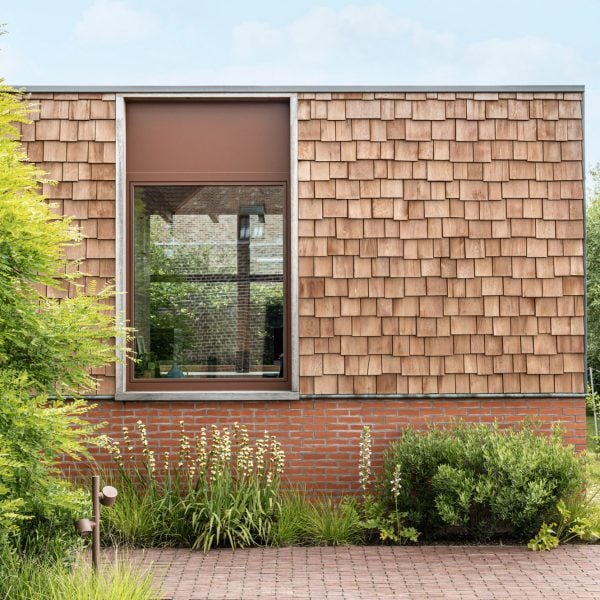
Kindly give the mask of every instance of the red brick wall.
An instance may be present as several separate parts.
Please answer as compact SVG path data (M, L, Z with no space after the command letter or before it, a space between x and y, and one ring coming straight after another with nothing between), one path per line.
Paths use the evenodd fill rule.
M113 435L142 418L162 451L176 451L179 419L185 420L192 434L203 426L245 423L255 434L267 430L278 435L288 456L288 474L296 481L324 489L346 491L356 484L360 430L364 424L372 425L376 453L404 427L459 417L472 421L518 422L527 417L539 418L547 430L551 421L564 421L568 440L582 448L585 441L585 412L582 398L502 398L501 393L564 394L583 392L584 348L582 130L581 93L487 93L300 94L298 104L300 393L324 396L290 402L100 402L90 418L110 422L106 432ZM37 94L41 110L32 125L23 126L23 140L30 157L60 183L44 189L60 211L74 216L87 239L69 255L83 259L82 270L102 283L115 275L115 94ZM455 394L499 394L497 398L445 399L335 399L335 394ZM100 370L99 394L114 394L114 367Z
M498 422L502 424L514 424L529 418L545 422L541 429L548 431L550 422L563 421L567 428L566 442L582 445L585 441L585 413L581 399L512 399L498 398L462 400L405 399L401 400L342 400L330 399L258 402L139 402L129 403L102 401L93 413L93 419L110 422L109 431L119 439L123 425L133 430L139 418L146 424L152 444L162 452L169 451L172 456L177 454L180 419L185 421L188 435L192 436L203 427L232 425L236 422L247 424L252 438L260 436L266 430L277 435L286 454L286 474L292 481L312 489L334 492L357 491L360 432L363 425L371 425L375 468L380 463L382 450L407 426L422 427L433 422L446 423L458 418L471 422ZM94 453L104 464L111 464L107 452L99 450ZM156 462L161 463L160 453Z

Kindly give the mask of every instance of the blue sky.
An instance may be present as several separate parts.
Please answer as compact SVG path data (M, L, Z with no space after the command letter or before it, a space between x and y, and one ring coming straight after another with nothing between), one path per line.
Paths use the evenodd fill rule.
M30 0L7 2L0 10L0 22L6 23L8 34L0 38L0 74L8 83L22 85L142 84L197 85L228 84L282 85L289 84L437 85L580 84L586 85L586 161L588 168L600 160L600 0L509 0L486 2L479 0L406 0L371 2L339 0L310 1L144 0Z

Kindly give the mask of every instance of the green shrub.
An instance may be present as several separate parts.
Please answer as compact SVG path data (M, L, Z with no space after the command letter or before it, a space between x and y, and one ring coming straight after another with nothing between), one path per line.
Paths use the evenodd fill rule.
M58 216L40 190L41 183L49 183L45 173L27 159L20 144L18 125L29 122L31 109L23 99L23 94L5 85L0 78L0 366L0 545L9 545L30 552L42 551L64 559L79 544L73 530L72 521L82 507L82 496L67 483L55 467L62 454L76 458L82 455L92 429L82 418L88 408L82 400L66 404L50 398L77 395L96 386L90 368L104 366L114 360L115 348L107 341L116 334L114 309L111 305L112 289L97 291L93 282L85 286L78 262L67 258L66 249L80 242L81 236L69 218ZM63 290L67 288L76 292L72 298L59 298L62 294L46 294L46 289Z
M409 429L385 452L383 475L378 488L382 502L391 509L396 501L406 514L406 524L422 531L428 536L459 534L482 540L501 535L513 537L531 536L540 526L545 517L561 500L581 490L583 485L583 465L571 447L563 446L560 433L556 428L550 437L539 436L526 425L518 430L501 430L496 426L458 424L448 428L432 428L424 432ZM395 500L388 484L396 473L401 473L402 485Z
M284 455L276 438L266 433L251 446L246 428L235 424L233 429L212 427L210 444L204 427L192 446L181 421L179 452L175 462L167 453L157 462L155 450L151 449L144 425L138 421L142 461L136 461L135 447L129 437L129 431L125 428L123 445L107 438L103 442L112 455L119 468L114 484L125 492L119 498L119 507L105 512L105 539L143 546L187 546L207 552L210 548L225 546L234 548L266 544L272 539L274 526L279 510L279 486L284 464Z
M600 414L600 396L597 391L592 394L591 387L592 386L588 386L587 390L586 399L586 413L589 417L595 413L593 412Z
M53 554L62 559L64 554L80 545L73 527L73 520L87 510L87 495L70 484L55 465L61 453L77 458L87 455L84 443L93 429L79 417L87 409L83 402L66 403L50 402L46 396L31 396L31 384L26 376L4 371L0 373L0 447L2 451L0 458L0 535L10 536L11 544L34 553L38 550L46 554Z

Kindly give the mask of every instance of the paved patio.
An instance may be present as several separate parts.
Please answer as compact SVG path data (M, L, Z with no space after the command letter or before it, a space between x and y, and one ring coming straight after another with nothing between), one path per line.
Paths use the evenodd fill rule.
M570 545L545 553L534 553L520 546L457 546L296 548L236 550L215 550L206 555L199 552L169 549L137 550L127 554L134 564L152 568L161 587L158 597L164 600L235 599L364 599L368 600L396 598L420 599L424 598L481 599L564 598L600 599L600 546Z

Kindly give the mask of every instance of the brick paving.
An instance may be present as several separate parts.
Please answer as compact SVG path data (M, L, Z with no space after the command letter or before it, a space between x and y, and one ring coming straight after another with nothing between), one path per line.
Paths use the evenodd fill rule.
M545 553L534 553L521 546L464 546L280 548L237 550L214 550L207 554L181 549L167 549L135 550L128 554L131 563L154 570L160 600L277 599L311 600L326 599L422 599L449 598L453 599L562 598L600 599L600 546L570 545Z

